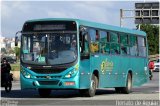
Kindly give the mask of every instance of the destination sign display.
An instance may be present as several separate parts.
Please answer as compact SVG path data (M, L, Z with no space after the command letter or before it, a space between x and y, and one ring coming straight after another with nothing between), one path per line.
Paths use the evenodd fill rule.
M66 28L67 27L63 24L64 25L35 25L34 28L35 31L42 30L47 30L45 31L50 30L65 30Z
M77 29L76 22L72 21L57 21L53 20L55 21L42 21L30 22L26 22L23 27L22 32L38 32L53 31L76 31Z

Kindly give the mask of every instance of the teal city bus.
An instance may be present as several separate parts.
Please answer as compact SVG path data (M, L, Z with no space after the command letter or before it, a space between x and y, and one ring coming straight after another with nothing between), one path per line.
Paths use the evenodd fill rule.
M39 19L26 21L23 26L21 33L21 57L20 55L21 68L20 75L21 89L37 89L40 96L45 97L49 96L51 94L51 90L60 90L65 89L69 90L73 89L79 91L81 95L91 97L95 95L96 89L105 88L115 88L115 91L127 94L131 92L132 86L139 86L147 82L149 77L148 68L148 55L147 40L146 33L142 31L123 28L92 22L76 19L62 19L48 18L46 19ZM16 41L18 41L16 36Z

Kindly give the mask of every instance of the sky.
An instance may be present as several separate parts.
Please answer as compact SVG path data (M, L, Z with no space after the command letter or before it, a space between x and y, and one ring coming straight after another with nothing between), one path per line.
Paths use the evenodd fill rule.
M14 37L16 32L22 30L22 27L25 21L33 19L48 18L76 18L90 21L102 23L116 26L120 26L120 9L134 9L134 6L136 1L131 0L129 1L114 1L116 0L110 1L103 1L105 0L99 1L90 1L92 0L84 1L77 1L79 0L71 1L61 1L63 0L55 1L30 1L32 0L26 1L7 1L2 0L1 5L1 29L1 34L0 35L6 37L10 37L8 38ZM132 29L135 28L134 19L124 19L123 21L124 27ZM144 2L144 0L140 0L137 2Z

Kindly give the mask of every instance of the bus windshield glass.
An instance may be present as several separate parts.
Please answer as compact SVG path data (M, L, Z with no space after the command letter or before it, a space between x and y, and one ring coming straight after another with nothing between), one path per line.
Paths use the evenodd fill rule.
M22 37L22 53L21 58L24 63L34 64L43 65L54 65L70 63L75 61L77 57L77 40L76 33L57 33L51 34L53 33L48 34L42 33L44 34L23 34Z
M49 42L48 46L49 50L48 55L48 64L50 65L61 64L70 63L76 60L77 56L77 45L76 34L51 34L49 37L49 41L47 42Z

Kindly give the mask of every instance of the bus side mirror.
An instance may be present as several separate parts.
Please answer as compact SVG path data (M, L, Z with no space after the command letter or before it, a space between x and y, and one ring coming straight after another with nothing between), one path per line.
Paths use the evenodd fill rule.
M18 46L18 36L15 36L15 46Z
M17 31L19 32L16 32L15 39L15 46L18 46L18 42L20 39L19 40L20 35L18 36L19 33L21 33L21 31Z
M87 32L87 28L83 26L80 27L80 32Z

